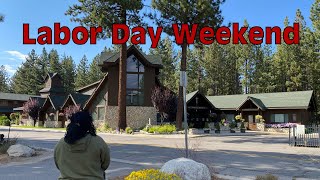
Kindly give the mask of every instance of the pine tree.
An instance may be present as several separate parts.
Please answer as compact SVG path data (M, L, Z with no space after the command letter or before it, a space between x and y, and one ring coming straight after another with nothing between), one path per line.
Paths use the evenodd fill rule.
M40 61L40 57L36 54L35 50L32 50L28 55L25 62L19 67L17 71L14 75L12 79L12 88L15 93L30 94L35 95L39 93L39 91L43 86L43 80L44 74L41 74Z
M152 0L152 8L156 9L159 13L151 14L149 15L151 19L155 21L158 26L162 26L165 32L170 36L174 35L172 24L198 24L199 29L205 26L211 25L215 29L222 23L223 19L221 15L220 6L225 0L217 0L213 1L209 0L200 1L188 0L179 0L175 1L165 0ZM182 88L180 85L179 89L177 114L176 118L177 128L182 129L183 100ZM185 72L187 67L187 47L188 45L186 39L184 39L181 45L181 63L180 70ZM198 32L196 40L198 42Z
M172 42L169 38L170 37L166 37L166 38L160 41L158 47L153 49L153 48L149 51L151 55L156 55L160 56L162 61L163 67L161 70L159 77L160 81L163 85L171 90L177 90L178 86L177 84L177 80L175 76L175 72L177 61L177 55L174 49Z
M61 66L58 52L56 51L58 50L52 49L49 54L48 56L49 60L49 72L52 73L56 73L61 74Z
M76 74L75 87L78 88L88 85L89 78L88 75L88 61L85 55L84 55L82 59L81 58L79 65L78 63Z
M104 32L99 34L99 38L107 38L111 36L112 28L113 24L125 24L130 26L134 26L142 24L142 19L139 15L140 10L143 8L143 4L141 0L130 1L124 0L88 0L84 1L78 1L81 3L70 6L66 14L72 16L72 21L80 22L81 24L89 27L92 26L101 26ZM123 43L120 47L119 73L119 77L118 108L119 106L118 115L118 129L125 129L127 125L126 120L126 70L127 48L127 44ZM121 31L120 36L121 38L124 37L124 33L125 32Z
M62 73L61 76L63 80L64 87L67 93L71 93L74 92L75 88L75 78L76 74L75 69L76 71L76 66L71 56L68 56L64 55L61 62L62 69Z
M97 55L96 55L90 64L89 68L89 72L88 73L89 79L88 84L93 83L102 79L104 75L104 74L101 70L99 64L101 64L100 58L100 54L99 54Z
M0 92L9 92L10 88L9 87L9 79L6 69L4 65L1 65L0 68Z

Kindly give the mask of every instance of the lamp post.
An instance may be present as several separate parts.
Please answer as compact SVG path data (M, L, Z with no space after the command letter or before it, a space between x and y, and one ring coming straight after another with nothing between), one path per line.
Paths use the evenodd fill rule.
M188 130L187 115L186 98L186 94L187 80L187 76L186 71L180 71L180 86L184 87L183 88L183 99L184 115L184 127L185 131L184 129L185 135L185 151L186 155L185 153L186 158L188 158Z

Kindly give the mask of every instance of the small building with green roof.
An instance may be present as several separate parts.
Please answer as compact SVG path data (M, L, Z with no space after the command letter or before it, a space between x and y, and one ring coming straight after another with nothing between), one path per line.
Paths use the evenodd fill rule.
M284 123L297 123L306 124L312 122L317 109L313 92L312 90L308 91L281 92L271 93L249 94L226 95L222 96L205 96L198 91L193 92L187 95L187 108L189 115L189 122L197 124L199 126L204 126L204 124L208 119L210 113L215 113L218 115L218 119L225 119L229 121L234 120L236 115L240 115L247 123L249 129L255 130L256 128L257 119L255 119L256 115L261 115L265 121L265 123L271 124Z

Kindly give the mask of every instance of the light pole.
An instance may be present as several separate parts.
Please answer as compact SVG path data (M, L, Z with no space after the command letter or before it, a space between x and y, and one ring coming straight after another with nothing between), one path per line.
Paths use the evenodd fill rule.
M180 86L184 87L183 88L183 99L184 115L184 127L185 131L184 129L185 135L185 151L186 155L185 153L186 158L188 158L188 131L187 114L186 97L187 80L187 76L186 71L181 71L180 74Z

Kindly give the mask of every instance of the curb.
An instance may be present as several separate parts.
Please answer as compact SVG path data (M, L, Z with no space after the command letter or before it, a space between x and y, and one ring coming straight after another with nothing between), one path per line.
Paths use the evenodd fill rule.
M26 146L27 146L35 150L43 150L47 152L49 154L42 157L43 156L41 156L30 159L23 162L11 162L7 164L1 165L0 166L1 168L15 166L26 165L31 164L38 163L45 160L53 158L54 154L53 156L53 152L54 150L53 149L38 147L31 146L25 145ZM29 158L31 158L30 156Z
M15 126L11 126L11 130L18 130L33 131L38 131L53 132L66 132L66 130L55 130L54 128L50 129L46 129L30 128L24 128ZM9 129L9 127L7 126L0 126L0 128L4 128Z

